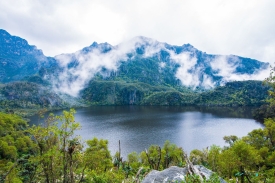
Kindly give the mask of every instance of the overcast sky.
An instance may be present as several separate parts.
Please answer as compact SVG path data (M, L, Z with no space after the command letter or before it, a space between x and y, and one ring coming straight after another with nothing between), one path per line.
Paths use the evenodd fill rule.
M63 53L71 53L90 45L95 41L99 43L106 42L115 45L128 40L136 36L143 36L152 38L161 42L165 42L175 45L181 45L189 43L198 49L213 54L232 54L257 59L266 62L274 63L275 53L275 0L22 0L2 0L0 3L0 28L7 30L10 34L19 36L27 40L29 44L34 45L43 50L44 54L48 56L54 56Z

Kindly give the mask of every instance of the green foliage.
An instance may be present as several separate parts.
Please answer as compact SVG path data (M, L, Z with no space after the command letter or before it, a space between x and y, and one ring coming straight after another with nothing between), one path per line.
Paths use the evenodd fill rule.
M137 174L137 172L141 166L142 165L140 161L140 157L137 152L133 152L129 154L128 153L127 160L129 165L135 174L136 172Z
M209 167L212 171L217 172L219 168L219 165L218 165L220 157L221 151L222 150L219 146L213 145L212 145L209 150L207 157L208 166L206 167Z
M235 81L233 82L228 82L225 86L221 86L214 89L215 90L205 92L201 94L199 98L194 102L199 105L216 106L214 105L221 106L258 106L264 104L267 97L268 90L271 88L265 85L260 81Z
M86 149L84 153L85 155L84 159L85 165L86 166L88 170L93 170L100 173L103 172L105 172L111 168L112 168L112 158L109 150L108 149L108 141L106 140L101 140L103 139L97 140L99 139L95 138L91 140L88 140L87 143L88 147Z
M138 105L142 104L143 99L153 93L161 91L170 91L175 89L163 86L154 86L144 83L137 82L135 83L128 83L124 81L112 81L96 80L92 80L86 88L81 92L81 96L82 96L84 100L91 104L96 105Z
M203 183L201 182L206 183L220 183L221 181L220 182L220 177L215 173L211 174L211 175L209 179L203 179L205 180L201 181L198 175L188 175L184 177L184 181L182 182L187 183Z
M32 141L29 136L27 136L24 130L27 128L27 122L17 115L11 114L0 113L0 183L2 178L8 182L20 182L27 179L24 177L19 178L19 171L14 167L16 166L21 167L21 171L27 171L27 168L21 166L22 162L22 158L25 157L25 154L32 154L33 152L34 145Z
M200 93L192 91L183 87L168 85L156 85L139 82L126 82L123 80L105 80L95 77L80 94L81 98L77 101L72 97L55 93L51 90L50 86L46 86L40 85L34 82L17 82L5 84L0 86L0 110L4 111L5 110L22 115L27 115L27 111L39 110L43 108L50 110L63 108L67 108L70 106L83 106L82 98L88 105L160 105L183 106L198 106L202 105L213 106L256 106L262 104L267 96L267 86L262 86L261 82L255 81L231 82L222 87L219 87L213 90ZM262 118L263 114L259 111L255 116Z
M1 106L0 108L4 109L7 108L31 108L29 109L38 108L42 108L46 107L49 108L60 107L64 107L68 106L57 94L51 91L51 89L35 83L29 82L12 82L14 83L10 83L3 85L0 89L0 102Z
M135 82L131 81L127 82L123 80L115 80L111 81L96 78L89 83L89 85L80 93L84 100L93 105L174 105L196 105L219 106L258 106L264 103L267 96L267 91L270 87L262 85L262 82L258 81L240 81L230 82L223 86L210 91L199 93L186 89L174 86L162 85L154 85L149 83Z
M265 85L270 87L270 89L268 91L268 97L266 100L267 104L261 105L254 113L254 118L262 122L264 122L264 119L270 118L274 118L275 116L275 79L275 67L271 67L271 69L269 77L265 79L264 83Z
M185 164L185 162L183 158L184 156L184 152L182 148L178 147L174 144L171 144L169 140L165 141L164 145L162 149L162 165L164 169L169 167L172 166L184 166Z
M77 137L74 132L80 128L79 123L75 122L74 118L75 110L64 111L62 115L56 116L51 114L47 117L42 125L38 126L28 127L26 122L19 117L13 114L0 113L0 124L1 129L0 134L0 182L99 182L132 182L143 179L148 172L153 169L162 170L171 166L185 166L184 152L183 149L167 141L164 143L163 147L153 145L139 154L135 152L129 154L126 161L119 160L119 154L114 158L114 162L109 150L108 149L108 141L95 138L87 141L85 151L78 135ZM238 179L244 182L246 178L253 182L274 182L275 160L274 146L275 140L275 119L265 119L265 128L252 130L246 137L238 138L234 135L223 137L230 146L222 148L213 144L210 148L191 151L189 158L193 164L201 164L210 169L216 172L208 179L202 182L219 182L219 175L227 180L231 179L235 181ZM184 182L200 182L199 176L194 175L187 175Z
M208 154L207 149L201 150L203 151L196 149L195 149L191 151L190 154L190 160L194 165L198 165L200 164L206 166L207 164L207 156Z
M195 94L183 93L176 91L169 91L163 92L156 92L151 95L150 95L143 100L141 104L144 105L167 105L171 106L182 105L194 105L194 99L198 96Z

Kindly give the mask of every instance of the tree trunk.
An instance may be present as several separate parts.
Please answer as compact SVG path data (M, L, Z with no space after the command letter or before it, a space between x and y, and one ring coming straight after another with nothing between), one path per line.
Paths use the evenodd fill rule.
M243 166L240 166L241 179L241 183L244 183L244 170Z
M189 174L193 175L192 174L198 175L201 182L203 182L203 178L205 178L203 174L201 174L197 168L193 166L192 162L190 161L187 155L187 154L184 153L184 157L187 164L187 169L189 173Z
M161 161L161 147L159 145L159 158L156 169L159 170L159 166Z

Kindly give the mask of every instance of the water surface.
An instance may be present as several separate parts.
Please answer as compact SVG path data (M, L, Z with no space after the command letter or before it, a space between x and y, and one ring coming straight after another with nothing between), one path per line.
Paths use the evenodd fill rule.
M202 149L215 144L221 146L225 145L223 137L227 135L235 135L239 137L245 136L246 134L254 129L262 128L264 126L252 119L251 108L237 108L209 107L182 107L146 106L94 106L94 107L78 109L74 119L81 124L82 129L76 133L81 135L83 140L91 139L94 137L106 139L109 141L109 145L112 155L118 150L118 141L121 140L121 146L122 154L125 158L128 153L135 151L139 153L146 148L153 144L162 146L166 140L176 144L189 153L192 149ZM31 124L38 124L38 118L34 115L31 119ZM61 110L54 113L61 114Z

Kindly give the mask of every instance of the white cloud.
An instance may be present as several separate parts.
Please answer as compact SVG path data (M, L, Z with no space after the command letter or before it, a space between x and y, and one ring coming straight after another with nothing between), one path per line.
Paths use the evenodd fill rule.
M213 70L217 72L216 76L222 76L223 78L223 83L225 83L229 81L233 81L252 80L264 80L269 74L269 68L265 69L266 70L261 69L257 71L250 75L248 74L243 74L235 73L235 71L237 67L240 63L240 61L237 57L233 56L218 56L217 58L213 60L210 64Z
M179 80L180 79L183 85L194 87L198 86L200 83L199 79L199 75L198 71L196 71L190 72L197 62L197 58L195 57L190 57L190 53L186 52L184 52L180 54L177 55L172 52L171 54L171 58L177 63L180 65L180 66L177 71L176 76Z
M91 44L93 41L102 42L108 42L114 45L131 38L135 36L142 36L151 37L160 41L176 45L181 45L186 43L190 43L201 50L209 53L220 54L233 54L273 63L275 44L275 22L273 18L275 15L275 1L271 0L252 0L248 2L247 0L229 1L211 0L207 1L199 0L148 0L143 2L136 0L129 1L125 0L119 0L115 1L107 0L62 0L56 1L52 0L44 1L28 0L22 1L18 0L0 1L0 22L1 28L5 29L14 35L17 35L27 39L30 43L36 45L46 53L44 54L53 56L63 53L73 52Z
M198 62L196 48L188 47L189 51L185 51L178 54L173 51L166 48L164 43L157 42L156 40L150 39L143 37L135 37L135 38L122 43L117 46L113 47L107 44L103 44L95 45L89 48L87 48L88 52L77 51L73 54L61 55L55 57L59 61L60 65L64 70L59 76L58 80L53 80L56 90L69 94L76 97L81 89L82 90L94 75L99 72L107 76L112 71L116 71L122 61L128 61L128 53L133 53L139 47L145 46L143 57L146 58L154 56L160 57L159 52L163 50L169 53L169 61L179 65L175 77L179 79L183 85L194 88L201 86L207 89L213 88L216 84L212 79L212 76L208 75L204 71L208 66L216 72L215 76L222 76L222 83L225 83L229 81L240 80L262 80L270 73L266 70L260 70L250 75L248 74L243 74L235 73L236 69L242 62L235 56L217 56L213 60L208 57L204 64ZM163 67L167 66L168 63L162 62L159 57L159 70L161 71ZM66 66L74 60L78 61L76 66L69 68ZM105 48L112 48L109 52L105 53L101 51ZM103 73L100 71L104 67L107 71Z
M100 72L102 68L104 68L110 71L116 71L119 65L119 62L127 60L127 55L125 54L132 52L138 44L134 41L130 41L126 42L115 47L110 51L106 53L101 53L99 44L99 48L94 48L90 51L86 53L79 51L73 54L65 55L59 55L55 57L58 61L60 66L65 70L60 74L58 79L53 78L52 82L53 82L56 90L73 96L77 96L80 90L82 90L89 81L93 78L96 73ZM70 68L67 67L69 63L73 61L73 60L77 60L77 66Z

